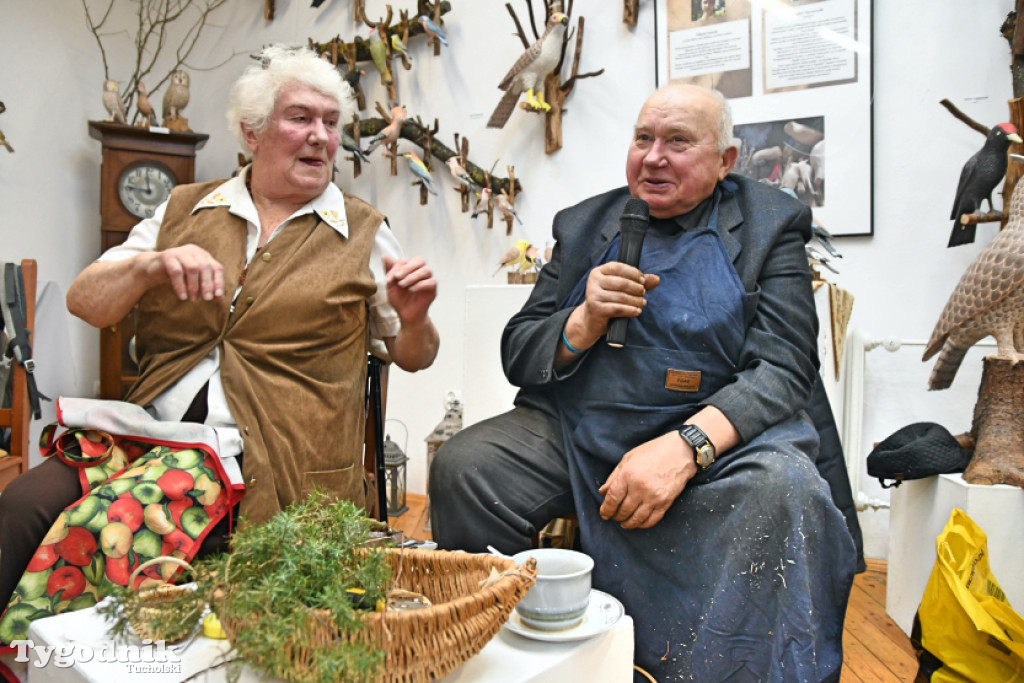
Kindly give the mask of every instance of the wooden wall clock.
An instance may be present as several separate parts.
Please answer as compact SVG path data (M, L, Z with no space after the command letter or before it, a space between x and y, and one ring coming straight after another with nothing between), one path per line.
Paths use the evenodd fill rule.
M195 155L208 139L209 135L189 132L155 132L147 128L102 121L89 121L89 135L102 143L102 159L100 188L101 252L123 242L134 225L144 218L149 217L176 185L194 182ZM128 344L134 332L133 316L129 315L119 323L101 330L100 351L100 397L104 399L121 399L137 377L137 369L129 353Z

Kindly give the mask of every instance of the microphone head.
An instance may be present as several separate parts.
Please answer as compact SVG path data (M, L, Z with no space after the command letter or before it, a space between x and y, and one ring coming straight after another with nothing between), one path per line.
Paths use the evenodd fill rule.
M647 230L649 223L649 216L650 212L648 203L644 200L636 198L630 198L626 203L620 218L620 232L623 234L643 235Z
M622 221L633 220L637 220L645 222L649 222L650 215L650 211L648 202L642 199L636 198L630 198L625 205L620 220Z

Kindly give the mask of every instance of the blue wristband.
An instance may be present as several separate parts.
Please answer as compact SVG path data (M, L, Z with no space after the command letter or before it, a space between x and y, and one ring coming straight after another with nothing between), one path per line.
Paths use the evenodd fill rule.
M568 341L564 329L563 330L561 335L561 339L563 344L567 350L576 355L580 355L583 351L575 349Z

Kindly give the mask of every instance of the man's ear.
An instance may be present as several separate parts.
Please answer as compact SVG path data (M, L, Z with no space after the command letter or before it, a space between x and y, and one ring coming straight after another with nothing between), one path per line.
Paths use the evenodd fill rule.
M257 140L256 133L244 123L240 124L245 141L252 152L256 152Z
M724 179L732 169L738 157L738 148L735 146L729 146L722 154L722 167L720 171L719 180Z

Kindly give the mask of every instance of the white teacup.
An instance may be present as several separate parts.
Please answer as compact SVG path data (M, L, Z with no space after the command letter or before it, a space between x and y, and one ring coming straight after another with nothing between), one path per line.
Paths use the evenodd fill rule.
M537 562L537 581L515 607L522 622L529 627L544 630L559 630L573 627L581 621L588 606L591 589L591 576L594 564L593 559L584 553L571 550L555 548L544 548L520 552L511 559L521 566L532 556Z

